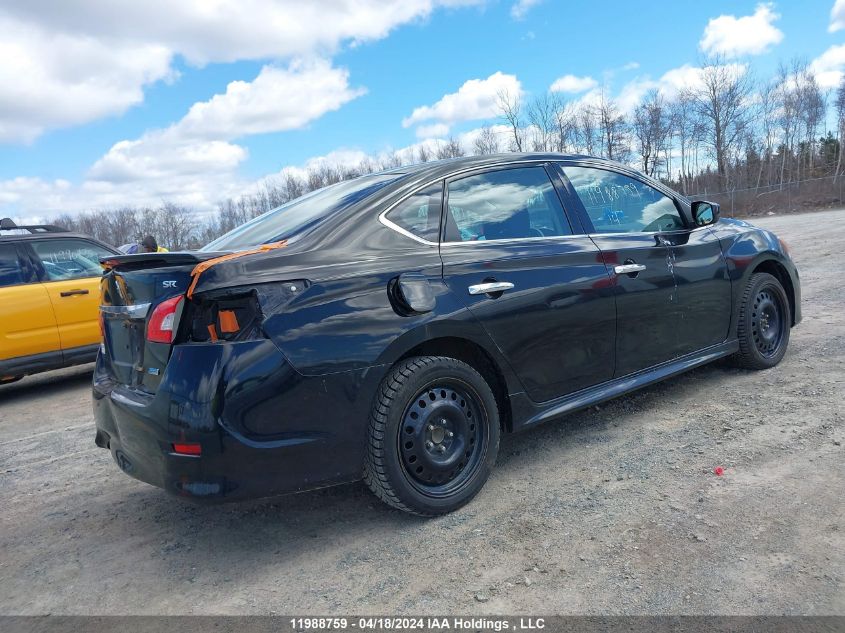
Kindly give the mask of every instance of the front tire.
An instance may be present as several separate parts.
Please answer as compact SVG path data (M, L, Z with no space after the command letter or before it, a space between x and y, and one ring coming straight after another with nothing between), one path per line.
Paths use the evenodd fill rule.
M738 326L738 338L741 349L732 357L735 365L743 368L759 370L773 367L779 363L785 355L790 336L791 318L790 306L785 290L777 278L767 273L755 273L750 277L741 302Z
M448 357L420 356L400 361L382 382L378 390L370 418L368 447L365 463L364 480L376 496L389 505L407 512L424 516L435 516L453 511L468 503L484 485L494 465L498 451L500 436L499 412L492 390L483 377L466 363Z

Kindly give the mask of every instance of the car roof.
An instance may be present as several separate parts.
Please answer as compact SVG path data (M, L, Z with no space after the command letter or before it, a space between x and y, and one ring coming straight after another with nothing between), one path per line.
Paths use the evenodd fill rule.
M11 232L19 229L10 229L9 232L4 231L0 233L0 241L6 242L24 240L28 241L61 238L79 238L94 242L100 243L100 241L90 235L69 231L48 231L33 233L17 233ZM20 229L26 227L17 227Z
M80 239L97 244L115 253L119 252L115 248L89 235L71 231L52 225L41 225L37 226L22 226L11 229L3 229L0 233L0 243L40 241L52 239L64 239L69 238ZM31 233L20 233L15 231L31 229L42 229Z
M432 161L386 170L381 174L396 175L396 180L382 193L388 193L395 188L400 189L411 183L420 183L449 177L460 172L488 167L513 165L528 162L583 161L595 165L603 165L618 170L630 173L634 171L630 167L612 160L588 155L547 152L535 152L513 153L510 152L478 156L469 156Z
M576 160L587 160L598 163L605 163L616 166L620 164L608 159L586 155L546 152L533 152L515 153L509 152L476 156L468 156L425 162L385 171L384 173L400 176L409 176L427 174L447 174L454 171L460 171L464 169L530 161L553 161Z

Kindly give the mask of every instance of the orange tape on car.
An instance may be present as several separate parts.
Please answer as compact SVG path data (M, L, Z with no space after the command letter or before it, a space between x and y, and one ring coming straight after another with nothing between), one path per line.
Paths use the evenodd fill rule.
M232 310L220 310L218 315L220 326L220 331L223 333L234 333L239 331L240 327L235 312Z
M202 273L217 264L244 256L254 254L260 253L285 247L287 243L286 239L281 241L262 245L258 248L232 253L204 261L196 265L190 274L193 278L187 292L187 298L191 298Z

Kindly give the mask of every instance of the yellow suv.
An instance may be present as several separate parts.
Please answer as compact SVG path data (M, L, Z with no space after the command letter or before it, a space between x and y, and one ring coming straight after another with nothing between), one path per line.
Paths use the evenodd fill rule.
M94 361L102 337L98 323L99 283L102 271L98 258L118 254L116 250L92 238L50 225L20 226L7 218L0 220L0 384L15 381L28 374Z

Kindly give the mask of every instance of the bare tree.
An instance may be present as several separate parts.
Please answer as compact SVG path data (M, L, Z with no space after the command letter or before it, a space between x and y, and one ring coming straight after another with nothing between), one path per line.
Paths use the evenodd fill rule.
M596 110L602 143L603 155L612 160L623 161L627 158L629 145L627 135L627 125L624 116L620 113L616 104L613 99L607 98L605 92L602 91Z
M153 211L152 221L148 225L148 232L154 235L158 243L172 250L184 250L192 240L196 226L195 214L191 209L171 202L165 202L158 208Z
M301 179L290 172L286 172L284 177L284 181L283 185L285 190L285 196L288 201L293 200L304 194L305 190L305 184Z
M524 139L524 132L522 124L521 112L522 108L519 94L514 95L505 90L498 92L498 110L500 115L507 123L510 126L512 135L511 144L511 151L523 152L525 144Z
M556 128L555 150L559 152L568 152L570 147L577 144L577 119L576 112L571 104L558 99L555 103L554 116Z
M421 142L417 150L418 155L418 159L420 163L427 163L431 158L431 153L426 144Z
M488 125L483 125L473 144L474 154L481 155L486 155L499 153L500 149L499 140L497 135L493 129Z
M578 143L585 153L589 155L595 155L594 149L598 141L597 136L597 125L595 109L590 104L582 104L576 115L577 123L576 121Z
M665 162L671 130L671 122L669 113L664 99L657 90L651 90L646 95L643 102L635 109L632 128L641 159L643 172L653 177L657 175L661 160L661 153L663 153Z
M529 103L527 110L527 115L532 137L531 146L532 151L546 152L553 148L557 125L554 99L547 93L538 96Z
M834 105L836 114L838 147L837 155L836 168L834 174L834 183L841 171L842 155L843 143L845 143L845 77L844 75L837 90Z
M748 105L753 87L753 83L749 74L744 67L735 64L727 65L719 57L707 62L701 71L700 82L691 92L697 112L704 126L705 135L704 140L711 150L716 162L717 172L722 186L726 188L728 181L728 170L731 154L744 133L747 122Z
M437 149L437 158L441 160L444 159L460 157L466 155L459 141L453 137L450 137L446 142L439 145Z
M760 161L755 186L758 190L762 182L764 169L769 168L766 177L766 184L770 184L772 176L771 172L774 149L777 109L776 95L778 87L774 81L767 81L762 84L759 90L757 112L757 122L760 132Z

